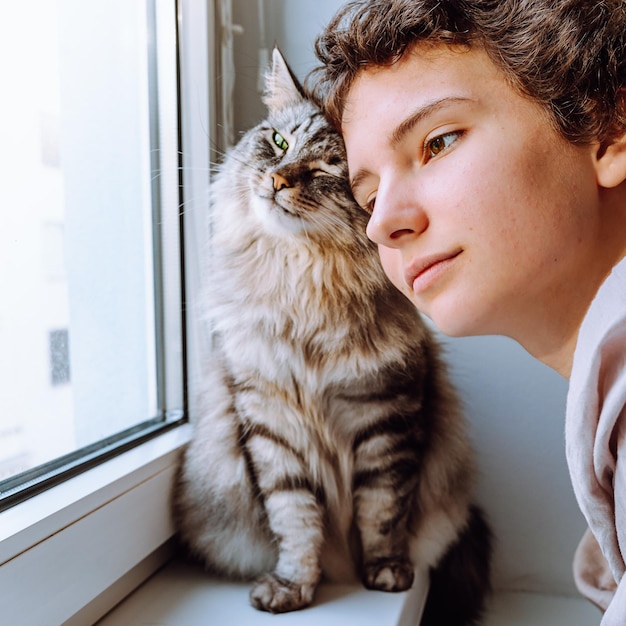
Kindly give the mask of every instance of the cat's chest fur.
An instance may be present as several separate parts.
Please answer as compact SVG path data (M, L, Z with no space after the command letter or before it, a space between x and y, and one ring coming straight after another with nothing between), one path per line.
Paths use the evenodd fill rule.
M212 309L218 347L236 386L253 386L278 407L275 427L286 433L300 448L308 450L311 470L317 472L326 465L341 473L341 482L348 484L352 468L348 465L355 428L363 421L364 416L350 414L355 404L347 397L370 388L384 360L374 355L364 339L370 332L364 319L358 319L364 305L345 291L344 302L337 302L340 283L350 277L333 278L334 271L328 266L328 259L314 258L315 252L293 246L267 252L259 260L251 259L247 265L255 272L242 271L239 280L253 282L244 301L228 291L214 292ZM246 394L239 394L237 402L245 402ZM381 352L389 352L389 346L381 347Z
M279 384L289 384L294 377L305 391L324 390L381 368L381 361L372 359L375 348L366 338L375 330L374 308L371 294L373 275L380 284L379 291L384 294L391 292L370 249L358 247L341 251L330 246L326 249L303 240L284 240L257 232L259 228L248 218L235 227L223 227L215 235L211 267L212 284L206 296L211 326L219 335L233 367L243 372L261 371ZM223 207L221 213L228 213L228 207Z

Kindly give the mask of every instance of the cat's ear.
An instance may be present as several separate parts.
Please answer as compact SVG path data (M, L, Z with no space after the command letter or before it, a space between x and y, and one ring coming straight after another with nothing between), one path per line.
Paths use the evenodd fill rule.
M265 89L263 100L270 112L300 103L304 100L304 92L302 87L297 79L291 71L278 48L276 46L273 51L271 70L267 73L265 83Z

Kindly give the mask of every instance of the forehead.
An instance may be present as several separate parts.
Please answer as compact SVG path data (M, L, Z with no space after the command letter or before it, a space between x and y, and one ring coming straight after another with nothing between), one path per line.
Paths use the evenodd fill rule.
M345 135L359 122L385 112L398 114L427 102L451 97L481 100L495 88L498 92L511 92L507 79L480 47L454 46L418 43L407 51L402 57L392 64L384 66L367 67L358 74L347 93L342 116L342 131ZM378 121L384 123L385 118Z

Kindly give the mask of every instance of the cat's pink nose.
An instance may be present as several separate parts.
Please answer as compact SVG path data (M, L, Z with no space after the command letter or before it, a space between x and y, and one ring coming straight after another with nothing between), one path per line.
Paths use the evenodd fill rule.
M288 180L279 173L273 173L272 176L273 182L273 186L276 191L278 191L285 188L289 188L291 186Z

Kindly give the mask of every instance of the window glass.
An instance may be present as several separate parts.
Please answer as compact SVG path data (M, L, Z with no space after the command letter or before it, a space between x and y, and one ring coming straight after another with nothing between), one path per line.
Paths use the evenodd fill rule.
M163 152L162 137L177 137L175 114L168 129L159 113L159 62L158 13L153 2L129 0L32 0L5 4L0 24L0 195L0 367L0 481L105 440L108 445L121 432L180 413L179 397L165 405L165 325L162 256L173 252L163 247L164 198L159 169L168 157ZM175 29L174 2L159 2L168 7L169 30ZM166 50L170 68L175 66L175 45ZM179 273L176 250L168 265ZM179 292L171 306L180 309ZM171 152L176 159L176 146L169 142ZM171 344L181 346L180 336ZM176 94L174 75L171 93Z

